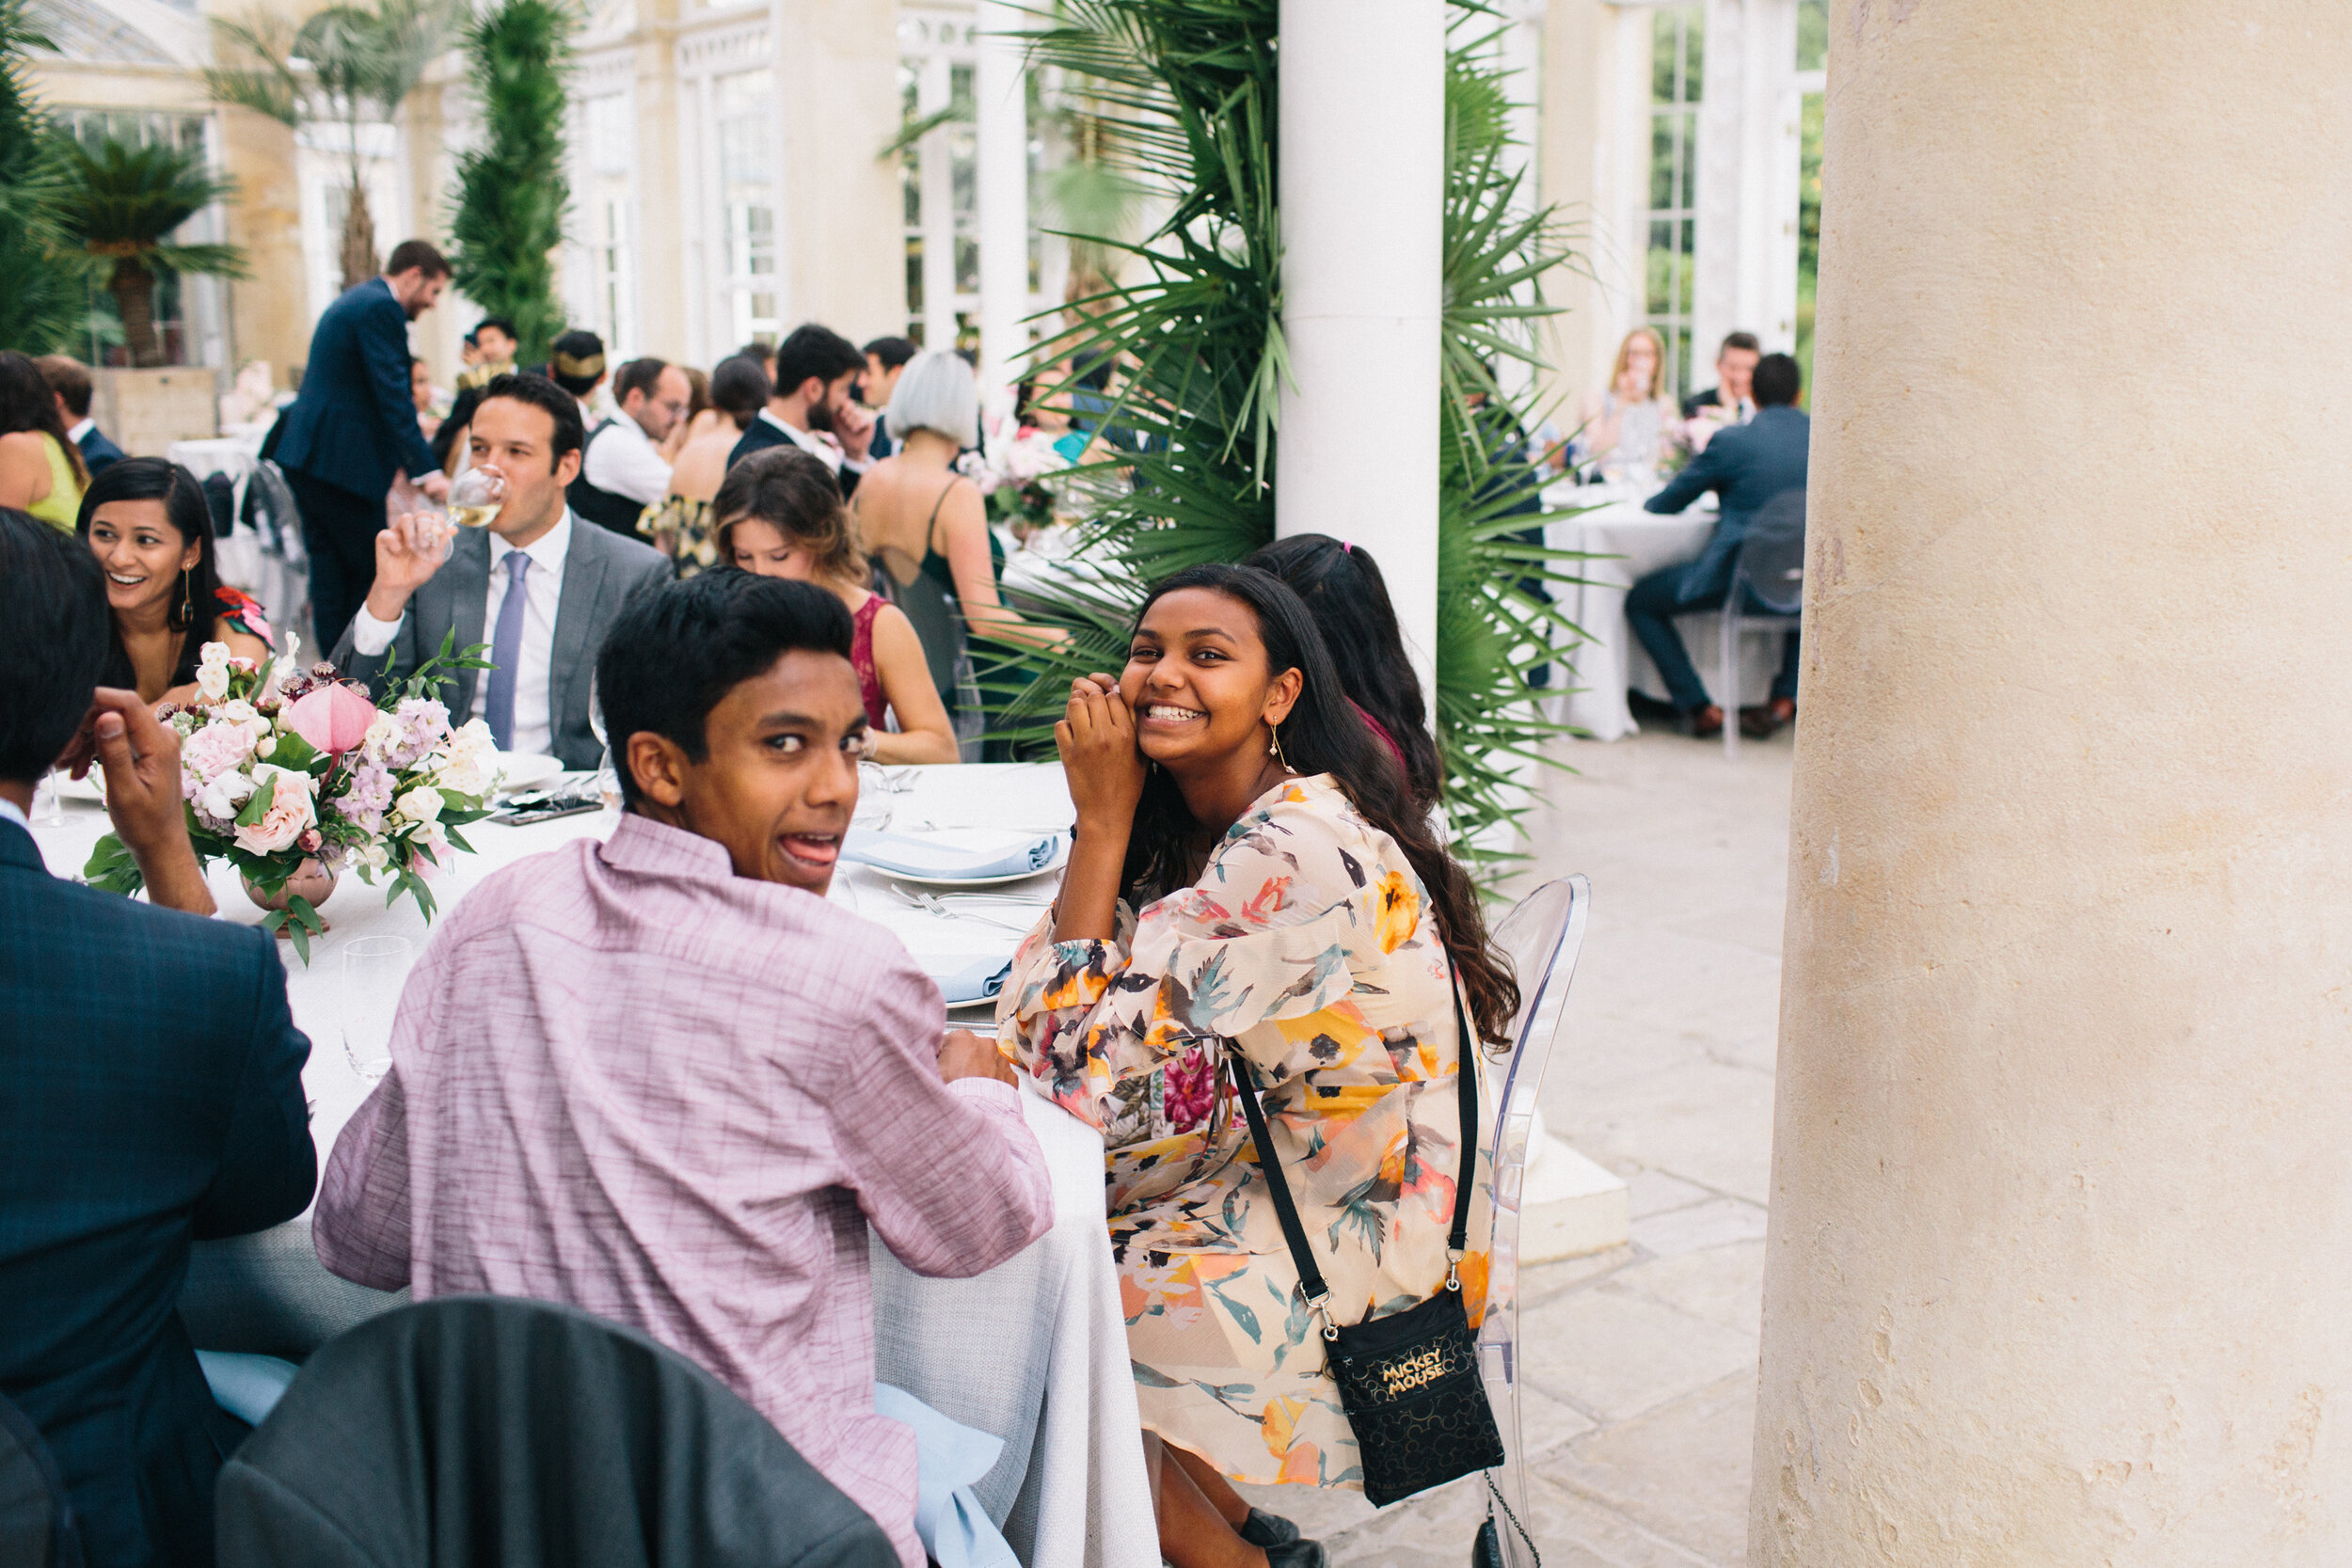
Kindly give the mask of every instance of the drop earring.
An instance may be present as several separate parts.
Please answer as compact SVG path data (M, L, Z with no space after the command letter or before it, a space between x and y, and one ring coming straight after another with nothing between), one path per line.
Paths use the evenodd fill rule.
M183 592L179 607L170 620L174 629L185 631L193 626L195 618L192 595L192 568L183 566Z
M1291 770L1280 747L1279 736L1279 723L1269 724L1269 744L1266 752L1287 771Z

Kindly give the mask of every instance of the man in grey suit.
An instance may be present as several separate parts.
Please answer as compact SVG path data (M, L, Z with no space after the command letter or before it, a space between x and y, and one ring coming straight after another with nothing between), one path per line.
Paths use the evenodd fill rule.
M499 471L507 485L504 503L485 529L451 530L431 515L408 515L377 535L375 582L332 656L337 666L380 693L389 679L434 655L453 630L458 650L487 641L493 670L453 672L438 690L453 722L485 720L501 751L551 753L572 770L596 768L602 753L589 722L589 690L595 661L608 630L634 592L671 578L672 562L649 546L581 522L566 507L565 490L580 469L583 432L577 401L544 377L509 374L491 381L474 413L469 434L472 467Z

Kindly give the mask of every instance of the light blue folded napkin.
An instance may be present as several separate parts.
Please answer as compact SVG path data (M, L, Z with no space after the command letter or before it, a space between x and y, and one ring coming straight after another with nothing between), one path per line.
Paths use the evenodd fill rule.
M995 998L1009 977L1011 961L992 957L976 958L963 955L916 956L916 960L941 990L944 1001L950 1006Z
M975 849L944 842L854 828L846 836L840 856L845 860L912 877L971 879L1007 877L1041 870L1053 864L1063 846L1063 835L1055 832L1007 848Z
M874 1386L876 1412L914 1429L917 1443L917 1496L915 1524L918 1535L937 1568L1021 1568L1017 1558L971 1489L993 1467L1005 1446L1000 1438L956 1422L903 1390L880 1382Z

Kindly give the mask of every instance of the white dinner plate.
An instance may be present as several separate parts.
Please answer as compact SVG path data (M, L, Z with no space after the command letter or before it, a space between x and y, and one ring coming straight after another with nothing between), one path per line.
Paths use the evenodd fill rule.
M497 793L509 794L538 787L564 771L563 761L550 755L532 753L499 752L498 764L502 775Z
M1001 886L1048 875L1061 868L1067 860L1068 847L1066 843L1051 863L1036 869L979 878L963 878L930 875L918 875L869 865L865 868L887 879L942 890L970 890Z

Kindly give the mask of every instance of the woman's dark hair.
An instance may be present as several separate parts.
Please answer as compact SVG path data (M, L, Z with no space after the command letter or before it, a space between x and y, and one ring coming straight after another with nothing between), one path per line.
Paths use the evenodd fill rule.
M707 717L734 687L765 672L785 653L801 648L851 657L852 623L837 596L811 583L766 578L723 566L635 594L613 625L596 659L596 679L606 729L614 755L625 804L634 806L640 794L626 755L628 736L648 731L673 740L697 764L707 758Z
M1275 575L1299 596L1320 630L1347 697L1380 725L1402 752L1406 780L1417 803L1425 811L1438 802L1444 777L1438 750L1431 736L1422 686L1404 649L1398 623L1379 566L1367 552L1324 534L1303 534L1279 540L1254 552L1242 563Z
M161 457L127 457L109 465L93 479L83 496L75 528L86 551L97 509L115 502L162 500L167 527L180 534L183 548L193 541L199 549L196 563L179 575L170 594L167 625L186 634L167 686L178 687L195 679L202 645L213 639L214 624L219 612L218 579L211 513L201 484L188 469ZM117 625L103 684L126 689L136 687L135 673Z
M718 522L712 538L722 562L732 564L733 529L739 521L758 520L773 525L789 540L811 551L813 575L821 579L855 584L865 582L868 570L836 478L821 460L791 445L767 448L735 464L726 473L707 515Z
M69 438L58 408L56 395L34 360L19 351L0 351L0 435L32 432L49 435L60 447L79 484L87 485L91 478L79 450Z
M747 429L769 401L772 390L762 360L739 354L720 361L710 376L709 401L731 420L739 430Z
M0 509L0 780L27 784L46 773L89 710L94 688L103 681L112 626L102 571L87 546L20 510Z
M1179 571L1156 584L1136 616L1137 627L1157 599L1180 590L1203 589L1224 594L1252 610L1273 675L1295 667L1303 675L1300 695L1278 731L1288 766L1302 775L1330 774L1368 822L1398 844L1425 889L1439 935L1466 992L1474 1027L1486 1041L1504 1041L1519 1005L1518 990L1506 958L1489 946L1477 893L1467 875L1437 840L1427 815L1409 791L1391 756L1351 707L1312 616L1293 591L1275 576L1254 567L1207 563ZM1136 812L1124 873L1127 889L1137 899L1160 896L1189 881L1204 826L1213 832L1226 825L1197 823L1169 773L1151 768Z

